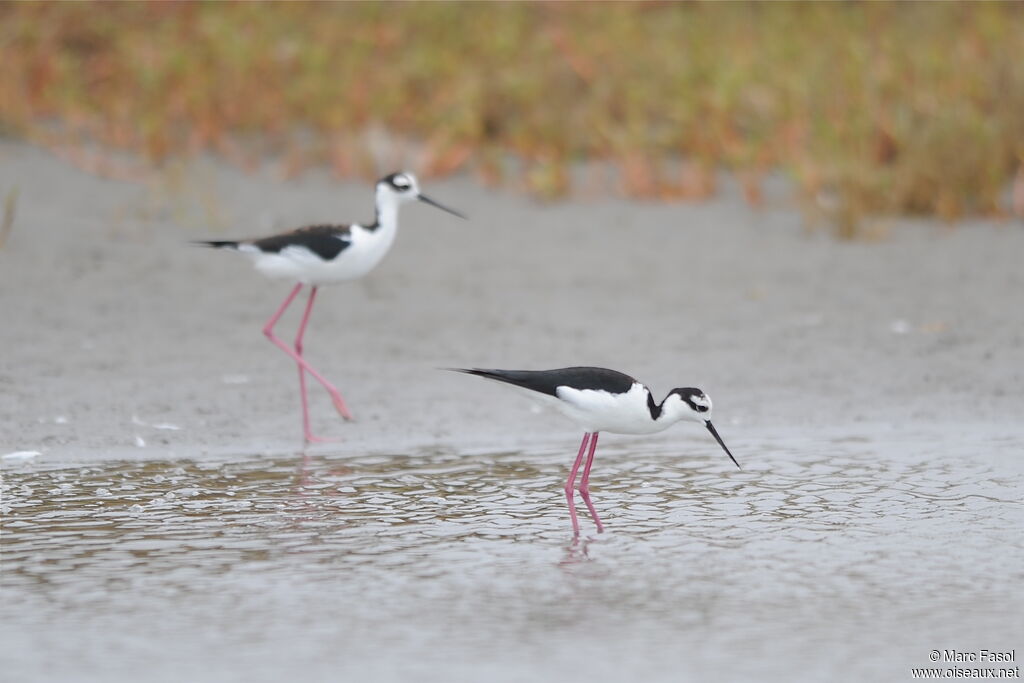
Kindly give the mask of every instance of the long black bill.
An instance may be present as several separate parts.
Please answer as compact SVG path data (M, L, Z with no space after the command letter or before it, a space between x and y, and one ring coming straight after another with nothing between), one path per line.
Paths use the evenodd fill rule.
M730 458L739 469L742 469L721 438L710 420L706 420L705 423L707 428L721 446L729 456Z
M458 217L466 220L466 216L457 211L443 205L424 195L420 194L416 196L418 200L433 206Z

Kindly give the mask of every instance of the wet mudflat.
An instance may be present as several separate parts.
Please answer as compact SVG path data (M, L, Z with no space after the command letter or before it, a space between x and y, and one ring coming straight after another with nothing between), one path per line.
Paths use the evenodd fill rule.
M394 455L261 457L33 464L5 467L2 488L2 656L9 680L386 680L906 680L934 648L1022 648L1024 569L1024 432L901 432L899 438L877 437L865 433L737 440L731 446L746 469L736 472L713 443L607 440L591 480L596 504L610 530L598 536L583 511L583 537L573 542L560 487L575 445L496 453L431 450Z
M1024 515L1024 336L1018 315L1024 231L1011 222L966 221L954 229L924 221L894 222L882 242L847 244L805 229L798 212L778 195L756 210L730 190L706 203L649 203L594 196L550 206L481 187L467 177L430 181L429 193L470 215L469 224L410 206L391 254L365 281L323 292L307 342L310 360L342 389L358 420L342 425L318 388L311 397L315 430L344 442L295 454L300 417L294 365L258 333L287 290L254 274L248 263L187 246L191 239L231 238L368 215L368 186L312 172L290 182L201 160L184 168L185 186L160 173L136 182L95 178L25 144L0 141L0 186L19 188L17 220L0 255L0 584L0 680L25 681L744 681L904 681L938 649L1024 649ZM639 440L603 434L591 483L607 532L596 536L581 507L584 537L573 544L561 488L580 436L557 416L532 415L514 392L436 369L455 366L553 368L577 364L613 367L645 381L660 398L674 386L700 386L715 400L715 423L744 469L738 472L707 434L690 426ZM281 321L283 335L296 329L299 311Z

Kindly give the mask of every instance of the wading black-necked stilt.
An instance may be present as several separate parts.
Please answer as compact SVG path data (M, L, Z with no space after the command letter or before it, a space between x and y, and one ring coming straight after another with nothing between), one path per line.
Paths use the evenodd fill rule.
M579 533L573 493L576 476L589 443L589 450L578 490L600 533L603 526L591 501L589 493L589 479L599 432L604 431L622 434L646 434L660 432L678 421L687 420L703 423L735 464L739 466L710 420L712 406L710 398L698 388L675 388L658 404L648 388L630 376L613 370L594 367L571 367L544 371L451 368L456 371L506 383L525 389L574 421L586 431L564 488L575 535Z
M302 401L304 438L308 442L326 441L311 433L304 372L308 372L327 389L339 414L347 420L352 417L339 391L303 358L303 338L319 286L363 277L379 263L391 247L397 231L399 205L415 200L421 201L463 218L461 214L421 194L415 176L405 171L382 177L376 184L375 219L371 225L314 225L259 239L201 241L196 244L233 250L250 255L257 270L269 277L296 281L294 288L263 328L264 334L298 364L300 388ZM310 286L308 301L292 348L274 334L274 326L305 285Z

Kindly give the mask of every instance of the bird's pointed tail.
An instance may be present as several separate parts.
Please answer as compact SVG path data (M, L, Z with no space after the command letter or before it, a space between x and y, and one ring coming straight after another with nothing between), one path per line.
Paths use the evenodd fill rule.
M465 368L445 367L447 368L440 368L444 370L479 376L487 378L500 380L502 378L495 371L477 368Z
M228 240L211 240L209 241L192 241L191 244L213 248L238 249L240 242Z
M443 369L476 376L513 385L551 393L547 388L541 389L537 387L533 386L534 378L538 373L530 371L515 371L494 369L474 368L445 368Z

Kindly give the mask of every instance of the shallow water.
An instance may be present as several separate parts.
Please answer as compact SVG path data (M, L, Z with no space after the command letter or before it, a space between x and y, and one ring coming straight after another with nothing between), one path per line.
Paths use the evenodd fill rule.
M593 497L609 531L598 536L580 504L583 537L573 543L561 488L575 445L524 452L458 454L429 450L409 455L257 457L192 461L102 462L65 467L4 469L0 648L9 680L344 680L828 680L910 680L910 667L926 667L931 649L1002 649L1024 654L1024 464L1024 435L959 437L819 437L729 444L746 469L737 472L713 444L676 446L625 439L602 442L592 478Z

